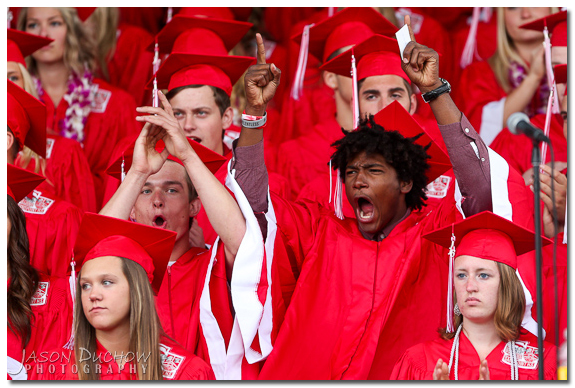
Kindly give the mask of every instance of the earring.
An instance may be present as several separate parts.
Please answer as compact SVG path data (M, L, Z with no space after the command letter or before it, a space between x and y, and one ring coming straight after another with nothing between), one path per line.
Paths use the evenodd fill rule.
M457 303L456 303L454 307L454 313L456 316L460 316L461 314L461 312Z

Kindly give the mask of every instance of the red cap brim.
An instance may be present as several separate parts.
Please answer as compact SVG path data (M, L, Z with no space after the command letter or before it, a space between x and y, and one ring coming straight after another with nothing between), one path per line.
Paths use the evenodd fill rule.
M46 129L47 115L45 105L40 101L11 81L7 79L8 103L8 126L19 140L21 146L25 145L42 157L46 157ZM24 112L25 114L18 114Z
M195 141L188 138L188 141L194 150L209 170L214 174L228 159ZM133 153L135 144L132 144L124 150L123 154L108 167L107 173L121 181L122 161L124 164L124 172L127 173L132 165ZM165 148L163 141L160 139L157 143L155 148L160 152ZM168 159L172 160L182 165L184 164L178 159L170 155Z
M430 146L426 151L429 156L428 163L430 167L426 174L428 182L432 182L438 177L447 171L452 168L449 157L439 144L436 138L441 136L441 133L432 134L424 128L420 126L417 122L404 108L399 102L394 101L379 112L374 117L376 123L388 130L393 130L399 132L403 137L410 138L422 134L414 143L424 147L430 144Z
M152 260L154 268L152 286L157 293L160 289L165 271L171 255L177 234L176 232L171 231L144 225L133 222L91 213L84 213L74 248L74 258L77 268L81 268L88 253L101 241L112 236L124 236L134 241L145 250ZM127 245L125 250L115 255L130 259L130 250Z
M51 43L54 40L13 29L7 29L8 48L7 55L7 62L11 61L20 63L27 67L24 58L39 49ZM10 41L13 41L12 45Z
M186 54L171 54L166 61L161 66L156 75L158 84L158 88L171 90L176 87L195 84L216 86L220 88L230 95L232 87L248 68L257 61L254 57L231 56L217 56ZM207 65L216 68L213 73L205 72L179 74L183 76L172 82L173 76L194 65ZM153 89L153 77L148 83L146 89ZM220 78L227 75L228 80Z
M533 30L538 31L543 31L546 25L548 30L551 33L556 25L562 22L567 21L567 11L561 11L556 13L555 13L536 20L522 25L518 28Z
M489 211L484 211L463 220L436 230L424 235L423 237L433 242L446 248L450 248L452 231L453 229L456 239L455 243L457 247L465 235L474 230L489 229L498 231L504 233L512 240L516 255L519 256L535 249L535 234L531 231ZM553 242L542 235L542 245L545 246Z
M176 15L172 19L156 36L160 53L170 53L177 38L182 33L192 28L203 28L214 32L220 37L226 48L229 52L236 45L249 30L252 26L252 23L227 20L223 19L210 18ZM148 51L154 51L155 39L147 48Z
M86 21L92 14L96 9L98 7L74 7L77 11L78 16L82 22Z
M391 36L399 29L371 7L349 7L322 21L310 28L309 33L309 53L324 63L330 55L341 48L356 44L364 40L371 35L376 34ZM292 36L292 40L300 44L303 32ZM365 28L362 28L358 23L364 24ZM349 28L345 25L349 23Z
M7 163L7 178L8 194L18 203L31 192L46 179L42 176Z

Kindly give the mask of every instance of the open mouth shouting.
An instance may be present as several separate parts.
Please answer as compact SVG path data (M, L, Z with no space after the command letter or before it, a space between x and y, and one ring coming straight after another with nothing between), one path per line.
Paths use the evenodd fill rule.
M356 200L356 212L357 220L362 223L368 223L372 221L375 214L374 210L374 206L371 200L368 197L363 196L359 197L356 197L355 202Z
M165 229L167 222L163 216L162 215L158 215L154 217L152 224L152 226Z

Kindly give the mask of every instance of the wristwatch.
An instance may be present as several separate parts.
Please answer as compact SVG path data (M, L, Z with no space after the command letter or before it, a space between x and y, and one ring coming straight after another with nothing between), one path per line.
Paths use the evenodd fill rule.
M435 89L430 91L423 94L422 93L422 98L425 103L428 103L434 100L441 95L445 93L450 93L451 91L451 86L448 81L442 78L438 78L442 83L442 85Z

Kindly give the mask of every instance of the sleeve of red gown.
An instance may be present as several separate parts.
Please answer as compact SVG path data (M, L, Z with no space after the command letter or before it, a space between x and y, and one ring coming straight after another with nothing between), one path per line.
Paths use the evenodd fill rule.
M56 190L56 195L69 202L75 205L84 211L91 212L96 212L96 199L93 179L88 162L80 144L76 141L59 136L47 135L48 147L52 149L47 164L46 177L53 183Z
M506 94L499 85L493 71L487 62L476 62L467 67L462 73L459 84L454 86L461 90L461 99L456 101L464 113L488 146L495 138L504 127L503 120L503 111Z
M429 378L427 370L427 366L426 357L417 350L422 350L422 344L409 348L396 363L390 376L390 380L428 380Z
M200 358L196 356L188 357L184 362L183 369L173 380L215 380L215 376L213 371L209 365L204 361Z

